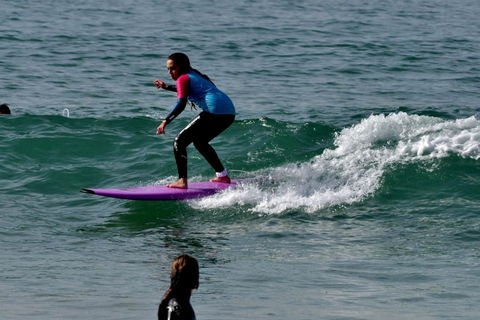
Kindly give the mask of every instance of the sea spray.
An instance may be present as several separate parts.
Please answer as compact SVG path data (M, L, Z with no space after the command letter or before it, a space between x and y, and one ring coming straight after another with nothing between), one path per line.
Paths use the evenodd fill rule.
M373 115L358 124L344 129L336 134L333 148L327 149L307 162L289 164L271 169L267 174L269 183L246 184L235 189L230 189L219 195L195 202L193 205L204 208L223 207L234 205L248 205L250 211L265 214L278 214L286 211L299 210L314 212L330 207L356 203L374 195L381 185L387 168L399 164L422 162L450 156L459 156L478 160L480 152L480 121L473 117L455 120L445 120L440 118L407 114L401 112L387 115Z

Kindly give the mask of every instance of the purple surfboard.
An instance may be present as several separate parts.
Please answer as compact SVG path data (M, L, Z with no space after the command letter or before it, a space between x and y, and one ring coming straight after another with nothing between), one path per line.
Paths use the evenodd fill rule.
M133 200L183 200L199 198L209 196L228 188L236 186L238 182L249 179L242 179L238 180L232 179L230 184L226 183L208 182L193 182L188 184L190 188L186 189L171 188L164 186L152 186L128 188L106 189L82 189L81 192L108 197Z

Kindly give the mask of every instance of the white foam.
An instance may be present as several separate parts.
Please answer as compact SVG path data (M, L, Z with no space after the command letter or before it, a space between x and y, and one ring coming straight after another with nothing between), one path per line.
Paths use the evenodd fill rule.
M313 212L329 207L350 204L361 201L375 193L380 186L385 169L391 164L413 162L456 155L466 158L480 160L480 121L473 117L453 121L427 116L409 115L403 112L387 115L373 115L358 124L343 130L336 135L333 149L329 149L307 162L282 166L271 170L268 177L275 183L271 185L259 184L251 184L228 190L218 195L197 201L192 204L201 208L218 208L236 205L247 205L250 211L262 214L274 214L292 210L302 210L308 212Z

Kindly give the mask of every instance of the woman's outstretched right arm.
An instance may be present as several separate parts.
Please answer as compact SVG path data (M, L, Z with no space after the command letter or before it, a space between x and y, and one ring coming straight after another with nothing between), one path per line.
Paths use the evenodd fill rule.
M163 88L165 90L170 91L177 92L176 85L168 85L162 81L158 79L157 78L154 82L154 83L157 88L158 89Z

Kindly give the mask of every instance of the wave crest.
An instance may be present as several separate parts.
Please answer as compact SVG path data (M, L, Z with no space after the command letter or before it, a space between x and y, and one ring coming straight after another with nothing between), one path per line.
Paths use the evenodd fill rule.
M315 212L322 209L334 206L353 204L373 195L380 187L386 168L396 164L427 161L453 155L476 160L480 159L480 121L473 117L455 120L444 120L436 117L412 115L401 112L387 115L373 115L356 125L344 129L335 135L334 146L307 162L290 164L274 168L267 174L270 184L247 184L213 197L203 199L192 204L202 208L225 207L235 205L248 205L250 211L265 214L278 214L286 211L301 210L307 212Z

